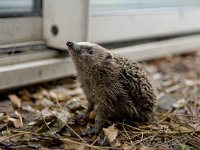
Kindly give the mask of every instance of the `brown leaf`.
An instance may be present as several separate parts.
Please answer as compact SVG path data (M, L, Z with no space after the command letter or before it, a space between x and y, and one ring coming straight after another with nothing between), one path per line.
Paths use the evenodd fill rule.
M186 102L185 99L181 99L179 100L171 106L175 107L173 108L179 109L185 106L186 106Z
M121 146L123 150L131 150L132 149L130 145L126 144L122 144L122 146Z
M47 90L42 88L43 89L41 89L37 92L32 95L32 96L34 99L38 99L49 98L49 94Z
M58 100L59 101L65 101L71 99L71 95L70 94L72 93L68 92L70 91L62 87L57 87L57 88L50 90L49 94L52 99L56 101Z
M23 126L23 121L21 115L17 112L19 111L15 111L16 118L17 117L20 121L20 125Z
M51 100L44 98L45 99L40 99L36 100L35 104L37 107L44 108L53 106L54 104Z
M71 110L75 110L79 108L80 108L81 104L80 105L80 100L77 98L72 98L71 100L67 101L66 106L67 104L67 107Z
M8 123L7 122L9 121L9 117L7 113L0 113L0 122Z
M16 111L15 112L16 118L11 118L10 116L8 120L12 122L16 128L19 128L23 126L23 123L21 115Z
M60 130L67 124L67 122L70 117L70 116L69 112L65 111L66 110L61 110L61 112L56 111L52 111L52 112L57 118L58 126Z
M8 96L11 101L14 105L15 107L20 108L21 108L21 100L15 95L10 95Z
M67 142L63 144L62 143L61 148L63 148L67 150L76 150L74 149L78 150L76 149L82 149L82 146L84 149L84 145L80 145L75 143L67 143Z
M13 123L16 128L18 128L22 127L21 120L19 119L13 118L9 118L9 120Z
M41 147L41 148L38 149L40 150L50 150L50 149L45 147Z
M115 141L118 134L118 132L115 128L115 127L114 123L113 125L108 127L109 128L103 128L104 133L110 143L114 142Z
M9 137L7 136L0 136L0 142L10 142Z

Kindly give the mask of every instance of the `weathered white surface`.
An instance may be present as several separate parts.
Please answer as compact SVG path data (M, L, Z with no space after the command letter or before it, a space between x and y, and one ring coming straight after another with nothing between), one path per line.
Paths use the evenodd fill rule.
M42 17L20 17L18 18L0 18L0 45L5 44L17 43L24 42L43 40L42 29Z
M44 38L48 46L49 46L61 49L67 49L66 43L68 40L75 41L86 41L87 39L88 28L89 8L89 0L44 0L43 15L44 22L43 26L43 30ZM57 27L58 31L57 35L53 35L51 30L53 25Z
M200 35L193 35L195 36L191 36L178 38L167 40L162 41L158 42L155 42L144 44L134 46L130 46L113 50L113 52L126 57L129 58L137 60L147 60L160 57L176 54L179 54L189 52L200 51Z
M184 10L170 10L153 12L143 11L123 12L112 14L113 13L105 14L96 14L91 16L90 20L88 41L96 43L112 42L119 41L123 41L136 39L153 37L160 36L165 36L169 35L187 33L191 32L200 31L200 17L200 9L188 9Z
M62 58L64 59L58 58L60 59L51 59L38 61L25 63L13 65L2 67L0 67L0 90L5 89L12 87L17 87L30 84L37 83L43 81L64 77L75 74L77 72L76 71L72 62L70 58Z

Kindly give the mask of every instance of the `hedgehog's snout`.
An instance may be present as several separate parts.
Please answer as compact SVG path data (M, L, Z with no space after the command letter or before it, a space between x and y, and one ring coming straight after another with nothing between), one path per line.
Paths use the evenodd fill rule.
M75 44L71 41L69 41L65 44L70 48Z

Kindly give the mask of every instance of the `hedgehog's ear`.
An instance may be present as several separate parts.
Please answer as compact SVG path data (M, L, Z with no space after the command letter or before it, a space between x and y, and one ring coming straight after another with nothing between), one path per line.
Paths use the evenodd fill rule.
M105 55L104 61L105 63L109 63L113 61L113 57L112 54L107 52Z

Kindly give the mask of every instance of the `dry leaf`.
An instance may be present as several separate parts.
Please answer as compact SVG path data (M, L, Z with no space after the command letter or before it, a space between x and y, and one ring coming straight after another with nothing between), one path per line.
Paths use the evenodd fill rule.
M49 98L49 94L47 90L45 89L40 89L40 91L38 91L38 92L33 94L32 97L36 99L42 99L47 97L48 98Z
M114 142L115 141L118 134L118 132L115 128L115 127L114 123L113 125L108 127L109 128L103 128L104 133L110 143Z
M21 123L20 119L13 118L9 118L9 120L13 123L16 128L20 128L22 126Z
M142 146L138 146L140 147L136 147L133 149L131 150L153 150L153 148Z
M40 99L36 100L35 105L38 107L43 107L41 108L50 107L54 105L54 104L51 100L44 98L42 99Z
M16 118L9 118L9 122L10 120L14 125L16 128L19 128L23 126L23 123L21 115L16 111L15 110Z
M41 147L41 148L38 149L40 150L50 150L50 149L45 147Z
M78 109L81 105L80 102L80 100L76 98L72 98L71 100L67 101L67 103L66 104L69 109L72 110Z
M49 93L51 98L56 101L56 100L61 101L65 101L71 99L71 96L69 90L66 89L62 87L58 87L54 89L52 89Z
M21 115L17 112L19 111L15 111L15 114L20 121L20 125L23 126L23 121Z
M10 95L8 96L11 101L14 105L15 107L20 108L21 108L21 100L15 95Z
M10 138L7 136L0 136L0 142L10 142Z
M122 146L121 146L123 150L131 150L132 149L130 145L126 144L122 144Z
M171 106L175 107L174 108L178 109L183 107L187 104L186 103L185 99L181 99L179 100Z
M53 114L57 117L58 125L60 130L66 125L68 120L70 117L70 116L69 112L63 110L60 112L52 111Z

